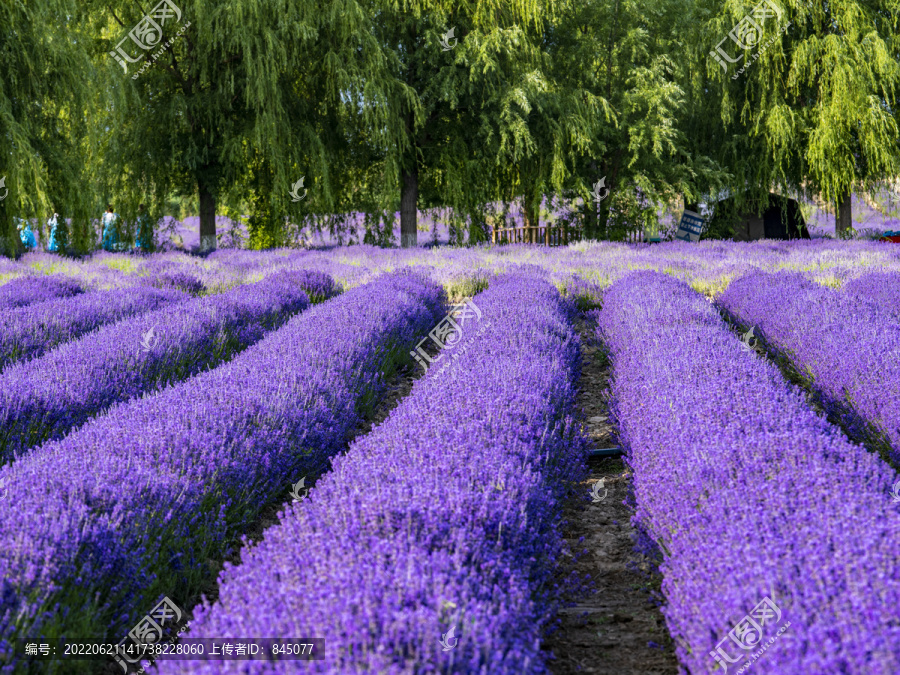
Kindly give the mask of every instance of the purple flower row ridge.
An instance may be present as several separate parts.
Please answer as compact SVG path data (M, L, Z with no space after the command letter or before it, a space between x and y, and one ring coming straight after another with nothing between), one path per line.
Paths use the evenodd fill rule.
M151 311L187 299L187 295L181 292L142 286L117 290L91 292L30 305L5 312L0 327L0 370L17 361L32 359L41 355L58 345L70 341L102 326Z
M292 276L283 277L277 273L257 283L238 287L223 294L192 299L105 326L74 341L60 346L39 358L9 367L0 374L0 463L7 462L47 439L59 438L110 406L187 378L229 359L308 306L308 297Z
M809 281L802 274L782 271L774 274L753 272L732 282L719 299L720 306L740 324L755 327L754 333L776 353L788 359L797 371L807 376L827 412L836 416L854 439L872 442L882 447L895 462L900 462L900 324L896 316L848 291L837 291Z
M516 274L497 278L473 300L481 315L458 318L463 334L441 353L460 352L460 358L430 369L382 425L352 444L349 452L333 460L333 471L318 481L307 497L284 511L259 544L242 555L242 565L227 565L219 578L219 602L198 606L187 637L220 637L252 635L313 636L326 640L322 660L303 663L304 673L423 673L427 672L516 674L547 672L540 640L559 603L558 589L553 582L555 563L561 554L560 503L584 473L584 441L571 417L580 367L579 340L571 325L573 307L549 282L535 276ZM159 661L158 674L297 673L295 662Z
M900 319L900 272L884 271L872 271L848 281L841 287L841 291L859 299L877 306L887 313L891 314Z
M187 605L185 598L197 597L210 576L209 559L222 558L265 508L304 476L325 470L329 458L343 448L365 412L363 402L377 397L385 388L385 374L409 358L408 351L445 313L446 295L440 286L414 273L400 271L355 288L303 312L229 362L160 392L116 406L59 441L50 441L0 472L0 664L29 665L12 653L13 638L45 635L118 641L165 595ZM259 288L260 301L271 304L272 298ZM72 669L72 661L58 666Z
M57 298L73 296L84 292L83 286L74 279L60 275L31 275L13 279L0 286L0 311L34 304Z
M844 673L850 675L896 675L900 668L900 506L890 496L898 475L875 454L849 441L838 429L808 407L803 390L786 382L777 366L743 346L710 304L685 283L656 272L631 273L611 286L598 313L598 333L609 349L612 370L611 413L633 475L636 526L659 546L666 623L677 644L677 656L688 672L783 674L790 673ZM782 287L779 293L762 283L783 304L791 306L794 288Z

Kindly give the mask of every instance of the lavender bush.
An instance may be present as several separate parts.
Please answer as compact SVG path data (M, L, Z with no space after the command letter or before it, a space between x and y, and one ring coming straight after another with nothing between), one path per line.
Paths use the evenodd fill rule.
M58 298L69 297L82 293L84 289L82 285L73 279L63 276L40 275L36 276L32 275L13 279L0 286L0 310L21 307Z
M116 643L163 593L178 601L198 595L208 573L208 558L225 555L233 537L244 531L268 504L306 474L323 470L329 457L340 450L375 398L384 390L384 376L406 359L411 348L444 314L446 297L438 285L410 273L397 273L309 309L227 364L150 396L119 405L59 441L50 442L0 472L0 557L0 663L13 667L12 638L38 635L103 636ZM76 673L78 662L67 662L54 672Z
M257 284L242 286L223 294L190 300L113 324L59 347L34 361L13 365L0 374L0 462L10 461L16 455L48 439L58 438L111 405L184 379L229 359L308 306L307 296L293 281L276 275Z
M303 289L309 297L311 302L316 304L336 295L341 291L340 287L329 274L315 270L292 270L288 269L281 273L286 278L291 280Z
M308 498L286 510L260 543L242 556L243 565L227 567L220 577L220 601L197 608L188 637L255 635L306 635L326 638L325 660L303 663L304 672L353 673L419 673L423 672L515 674L545 672L540 636L559 603L552 577L556 559L561 555L560 502L583 473L583 445L571 417L580 365L579 341L571 326L572 308L547 281L515 274L495 281L475 299L483 317L465 319L462 340L469 348L444 371L433 367L384 423L352 445L349 452L333 461L333 471L317 483ZM158 673L296 673L295 663L169 661L158 663Z
M878 307L850 295L819 286L797 273L781 272L776 274L752 273L732 282L720 299L721 306L742 325L756 327L755 333L778 355L788 360L796 370L808 380L827 412L835 417L854 439L869 441L895 462L900 460L900 326L896 318Z
M152 278L149 283L152 287L179 290L195 296L201 295L205 291L205 287L201 280L190 274L183 272L171 272L160 274Z
M900 317L900 272L892 271L878 271L867 273L846 282L841 288L843 292L860 300L876 305L885 312L891 314L896 318Z
M187 299L186 294L176 291L137 286L133 288L111 291L100 291L52 300L8 311L3 316L3 322L0 326L0 371L14 361L36 358L58 345L72 340L99 327L154 310Z
M879 457L848 441L838 429L810 410L800 389L785 382L777 367L745 349L717 314L716 309L682 282L654 272L641 272L617 282L608 291L598 314L599 334L608 347L613 370L611 410L633 474L636 525L656 540L662 553L664 612L670 633L680 639L677 654L687 672L738 672L751 665L755 673L833 673L891 675L900 671L900 513L889 494L898 477ZM744 618L765 597L775 600L781 619L757 617L762 634ZM792 296L784 291L776 296L789 307Z

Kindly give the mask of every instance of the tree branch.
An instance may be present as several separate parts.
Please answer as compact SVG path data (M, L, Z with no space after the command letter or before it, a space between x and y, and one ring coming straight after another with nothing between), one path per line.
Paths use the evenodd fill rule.
M116 21L121 27L125 28L125 24L119 19L112 8L110 8L110 12Z

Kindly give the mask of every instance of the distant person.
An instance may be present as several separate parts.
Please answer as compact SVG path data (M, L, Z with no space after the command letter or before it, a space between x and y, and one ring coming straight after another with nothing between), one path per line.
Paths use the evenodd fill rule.
M153 230L151 220L145 209L145 204L140 204L138 209L137 228L136 249L141 252L148 253L152 251L153 245Z
M49 232L46 250L49 252L58 252L57 232L58 224L58 213L54 212L52 217L47 222L48 230Z
M21 241L28 251L34 250L37 244L35 236L31 229L30 224L26 221L19 218L17 227L19 231Z
M112 252L117 250L119 237L117 229L118 219L118 214L114 213L111 205L107 205L107 209L102 217L103 233L102 246L105 251Z

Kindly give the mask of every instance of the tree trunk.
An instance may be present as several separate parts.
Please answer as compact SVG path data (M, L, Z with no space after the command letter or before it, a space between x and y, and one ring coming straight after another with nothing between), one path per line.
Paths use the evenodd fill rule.
M585 201L582 209L583 213L583 238L586 240L593 240L597 238L597 229L598 225L597 210L597 206L589 196Z
M598 211L597 215L596 236L597 239L608 240L609 238L608 224L609 218L609 202L605 199L600 202L599 209L594 205L594 209Z
M216 225L215 220L216 210L215 197L208 187L201 184L199 188L200 228L200 252L204 253L216 250Z
M402 183L400 220L401 230L401 247L406 248L417 246L417 209L418 187L418 172L417 167L414 162L411 168L403 171Z
M851 196L849 190L839 199L836 215L836 235L841 236L851 229L852 224Z
M539 217L536 212L535 204L532 198L525 196L523 199L523 207L524 223L526 228L524 240L527 243L536 243L536 230L531 228L538 227Z

